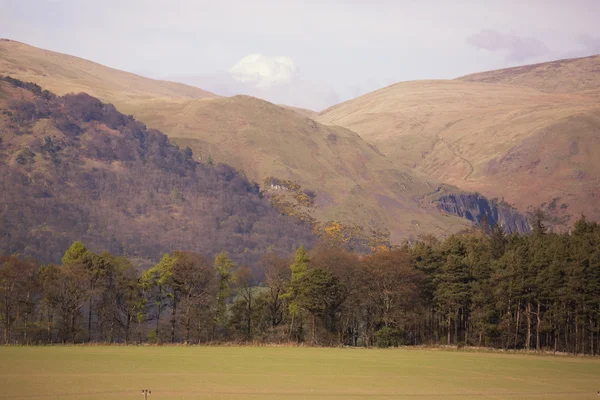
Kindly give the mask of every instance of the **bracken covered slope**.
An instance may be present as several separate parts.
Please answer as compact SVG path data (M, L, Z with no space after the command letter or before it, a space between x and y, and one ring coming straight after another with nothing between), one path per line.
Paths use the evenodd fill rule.
M114 253L156 261L161 254L177 249L196 251L209 256L226 249L238 263L254 263L271 247L280 253L288 253L301 244L311 246L315 241L310 228L289 217L282 216L260 196L258 187L227 165L205 165L194 160L191 152L172 145L164 134L120 113L111 104L105 104L86 94L58 97L34 85L4 78L0 83L0 249L9 255L15 252L45 261L58 261L72 241L81 240L97 251L108 250Z
M600 107L595 94L598 88L600 56L472 75L453 81L420 81L399 83L335 106L321 113L318 119L322 123L342 125L356 132L399 165L410 167L427 177L492 197L501 198L523 211L543 204L557 216L585 214L594 219L600 219L600 129Z

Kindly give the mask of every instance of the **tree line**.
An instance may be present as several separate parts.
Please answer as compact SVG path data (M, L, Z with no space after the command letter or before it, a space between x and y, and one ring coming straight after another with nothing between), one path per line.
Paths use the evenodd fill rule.
M301 343L324 346L456 345L598 354L600 346L600 225L582 217L567 234L546 231L542 222L534 223L531 235L506 235L500 227L457 234L440 241L432 237L422 237L418 242L366 255L326 246L318 246L310 252L300 246L290 258L268 251L255 267L236 265L225 251L211 259L196 253L177 251L167 254L153 267L141 271L127 258L89 251L81 242L76 242L65 252L61 265L40 265L13 255L0 258L0 319L3 331L0 343L8 344L82 343L87 342L118 343Z

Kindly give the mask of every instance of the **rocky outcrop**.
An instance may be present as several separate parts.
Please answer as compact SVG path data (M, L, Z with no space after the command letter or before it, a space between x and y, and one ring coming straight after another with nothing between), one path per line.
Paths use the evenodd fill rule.
M451 214L459 216L472 221L478 225L482 224L484 220L492 227L499 223L507 233L529 233L531 229L527 218L514 208L507 204L499 202L496 200L490 200L483 196L477 193L449 193L440 196L434 201L439 209Z

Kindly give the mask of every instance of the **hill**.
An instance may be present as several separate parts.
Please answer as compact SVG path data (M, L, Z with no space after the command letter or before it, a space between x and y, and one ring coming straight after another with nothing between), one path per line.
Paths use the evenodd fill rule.
M81 58L54 52L30 46L19 42L6 39L0 39L0 74L16 77L24 81L37 83L46 89L60 95L83 92L87 93L103 101L118 104L129 101L160 97L171 97L195 99L217 97L217 95L195 87L179 83L150 79L134 74L107 67Z
M59 97L35 85L8 78L0 81L0 175L0 208L0 234L3 251L8 254L17 253L42 260L58 262L73 240L83 240L97 251L103 250L156 261L161 254L177 249L196 251L211 257L226 248L239 263L254 263L270 248L285 254L302 243L311 246L316 241L309 227L293 218L280 215L260 194L258 187L227 165L208 165L194 161L192 151L174 146L164 134L118 112L114 107L86 94L70 95Z
M594 95L599 76L591 72L600 67L600 57L558 62L474 75L456 80L402 82L335 106L321 113L318 119L321 123L342 125L356 132L399 165L412 168L427 177L493 198L501 198L523 211L543 204L559 221L568 214L576 215L583 213L595 219L600 218L599 188L600 178L600 163L596 155L600 149L600 108ZM579 77L573 79L573 71L578 71ZM537 90L537 86L546 87L545 91Z
M265 186L265 194L283 212L319 222L318 230L339 236L339 240L347 241L358 234L385 237L389 234L393 241L429 233L440 235L469 227L469 222L451 215L471 216L457 204L449 208L439 204L439 193L463 193L456 188L443 187L434 180L426 179L411 169L394 163L355 133L345 128L323 125L311 119L306 111L292 110L247 96L215 97L202 91L189 93L187 86L164 89L165 83L143 78L142 93L130 92L119 82L140 79L125 73L120 81L111 78L85 81L74 78L66 71L74 70L73 75L80 74L79 60L10 41L0 43L0 74L13 73L19 78L31 80L43 86L47 85L62 94L76 90L89 91L150 126L166 133L171 140L183 147L188 146L204 161L224 162L244 171L248 178ZM290 182L311 193L315 199L309 201L291 192L286 186L265 184L273 179ZM111 76L114 70L98 66L100 77ZM49 60L56 60L51 69Z
M456 79L463 81L470 82L491 83L533 88L547 93L582 93L588 95L600 96L600 55L587 57L561 60L498 70L477 73L464 76Z

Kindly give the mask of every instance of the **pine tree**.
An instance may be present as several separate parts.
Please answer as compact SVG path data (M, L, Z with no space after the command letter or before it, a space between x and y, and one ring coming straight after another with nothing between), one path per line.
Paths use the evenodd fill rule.
M292 337L294 330L294 324L295 320L300 314L300 308L298 304L297 299L299 292L299 285L301 280L307 271L310 260L305 248L302 244L296 251L294 262L290 265L291 274L291 278L288 292L285 294L284 298L288 300L288 311L291 316L290 331L290 338Z
M227 308L227 301L231 295L231 285L234 279L233 272L236 265L229 257L227 252L223 251L216 256L214 262L214 267L217 274L218 285L217 302L215 313L215 328L224 328L226 324Z

